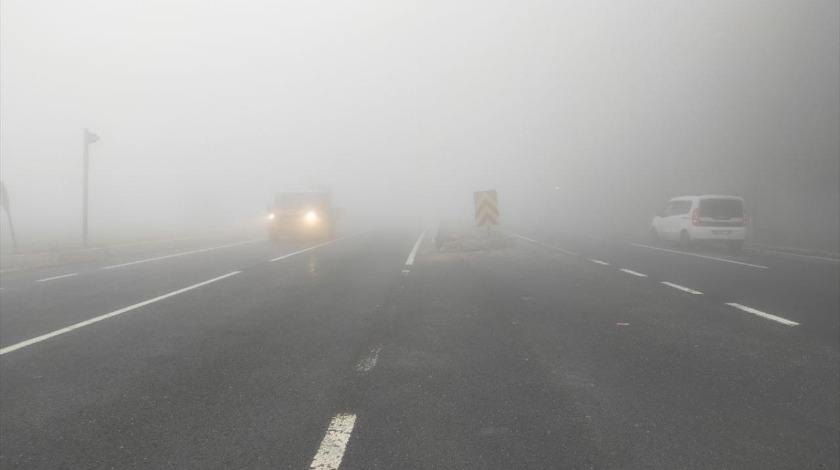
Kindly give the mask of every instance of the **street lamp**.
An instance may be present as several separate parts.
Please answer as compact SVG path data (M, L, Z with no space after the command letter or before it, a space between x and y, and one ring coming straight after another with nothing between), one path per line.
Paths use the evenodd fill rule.
M88 247L88 183L89 179L88 175L89 171L89 145L97 142L100 140L98 136L85 128L83 137L84 145L84 163L83 186L83 241L84 247Z

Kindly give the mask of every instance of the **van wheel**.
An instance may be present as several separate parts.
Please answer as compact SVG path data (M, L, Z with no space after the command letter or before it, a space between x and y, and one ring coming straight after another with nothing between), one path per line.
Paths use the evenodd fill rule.
M740 241L731 241L727 243L727 245L730 251L737 252L741 250L743 246L744 242L739 240Z
M686 230L682 230L680 234L680 244L684 247L690 247L691 243L691 239L689 234Z

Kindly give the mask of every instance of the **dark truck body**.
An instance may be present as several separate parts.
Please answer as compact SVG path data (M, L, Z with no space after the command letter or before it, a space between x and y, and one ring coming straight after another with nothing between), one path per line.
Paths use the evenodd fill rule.
M268 226L270 240L277 240L284 237L293 237L299 239L326 239L332 237L335 224L335 216L331 201L331 195L328 191L308 190L301 191L285 191L276 194L273 204L269 207L270 213Z

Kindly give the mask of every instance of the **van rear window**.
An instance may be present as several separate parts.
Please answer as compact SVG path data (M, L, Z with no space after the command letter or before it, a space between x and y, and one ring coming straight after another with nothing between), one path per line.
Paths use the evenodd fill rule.
M727 220L739 218L743 218L743 201L736 199L702 199L699 205L699 217L706 218L710 218L716 220Z

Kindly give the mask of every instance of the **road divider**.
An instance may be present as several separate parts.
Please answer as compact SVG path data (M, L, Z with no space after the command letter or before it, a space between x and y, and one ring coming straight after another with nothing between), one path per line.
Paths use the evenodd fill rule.
M195 289L241 273L241 271L235 271L206 281L205 281L165 294L161 295L145 301L102 315L77 323L31 339L8 346L0 349L0 356L17 350L52 338L92 324L145 306Z
M727 303L727 305L734 307L743 311L789 326L799 326L800 324L796 322L780 317L760 311L756 309L733 302L734 303Z
M702 292L683 286L665 281L660 282L665 285L682 291L685 292L696 295L702 295Z
M356 418L356 414L340 414L332 418L326 433L310 466L310 470L338 470L342 462L346 447L355 425Z
M766 266L759 265L721 258L703 255L681 251L668 249L646 245L643 244L631 243L632 246L669 253L678 254L723 262L750 267L761 269L770 269Z

